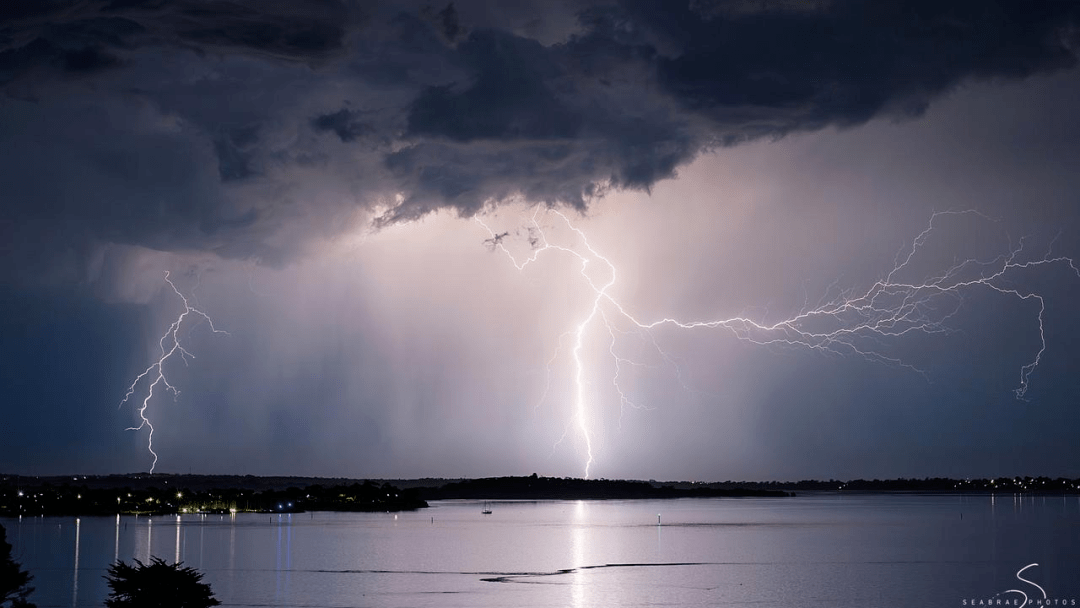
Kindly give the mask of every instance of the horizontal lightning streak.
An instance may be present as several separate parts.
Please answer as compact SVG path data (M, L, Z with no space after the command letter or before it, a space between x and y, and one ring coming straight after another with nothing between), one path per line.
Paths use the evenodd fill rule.
M939 334L951 332L948 322L959 310L966 291L982 288L1023 301L1037 302L1039 347L1031 361L1021 366L1015 396L1023 401L1030 387L1030 377L1039 364L1046 349L1044 322L1045 300L1039 293L1003 284L1006 273L1052 265L1065 266L1080 279L1080 270L1072 258L1047 254L1036 260L1018 261L1025 245L1023 240L1007 253L986 262L970 258L955 263L941 272L918 283L900 280L943 216L971 215L994 221L975 210L935 212L924 230L896 258L893 269L863 292L850 290L786 319L769 324L743 315L719 319L686 321L670 317L649 321L639 319L609 292L618 277L615 265L591 246L586 235L559 210L536 208L527 223L531 253L519 261L502 242L510 233L497 233L479 218L474 218L491 236L485 242L491 250L500 249L521 272L547 252L564 253L580 261L579 272L594 295L588 313L572 328L575 399L572 425L577 427L586 449L585 478L594 463L592 433L588 425L586 393L586 364L580 356L588 328L597 321L607 329L612 340L609 350L616 366L612 382L622 406L633 405L619 386L621 364L633 362L615 352L615 333L620 332L613 319L623 319L646 337L662 358L678 370L678 366L657 344L650 331L665 325L687 330L704 329L725 329L739 340L758 345L804 348L834 355L860 356L869 361L906 368L926 376L926 372L885 351L888 342L912 333ZM538 219L541 213L555 214L580 241L580 248L550 243ZM602 282L589 271L591 263L601 268Z

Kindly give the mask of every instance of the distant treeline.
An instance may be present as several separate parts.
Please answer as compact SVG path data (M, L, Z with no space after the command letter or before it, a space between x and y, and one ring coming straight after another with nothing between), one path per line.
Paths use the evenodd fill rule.
M790 495L782 490L755 488L717 488L704 485L693 485L689 487L676 487L672 485L659 485L651 482L619 480L537 477L534 473L531 477L505 477L464 480L450 483L437 487L419 488L421 497L429 500L446 499L532 499L536 500L553 499L641 499L707 497L782 497Z
M791 483L777 484L787 489L805 491L854 491L877 492L972 493L1038 493L1045 494L1080 493L1080 479L1037 477L1002 477L979 479L960 479L940 478L873 480L858 479L847 481L827 481L810 480ZM762 487L770 487L769 483Z
M64 483L57 485L49 482L27 483L21 477L15 484L9 479L0 479L0 516L110 515L117 514L150 515L194 513L226 514L244 512L361 511L373 512L413 510L428 506L415 489L402 490L387 483L370 482L325 486L316 484L302 488L294 486L256 491L243 488L229 487L195 490L176 482L154 486L123 486L105 487L98 485Z
M427 507L427 500L452 499L651 499L701 497L783 497L798 492L906 492L929 493L1080 494L1080 480L1042 477L1025 477L961 480L942 478L837 481L807 480L792 482L669 482L539 477L535 476L455 480L433 479L383 481L277 477L138 474L132 475L46 477L0 476L0 516L145 514L331 511L401 511Z
M967 479L942 478L858 479L845 481L835 480L806 480L791 482L735 482L731 481L710 483L703 485L720 488L732 487L803 492L903 492L926 493L1010 493L1071 494L1080 493L1080 479L1037 477L1021 477L1003 478ZM675 487L696 485L691 482L676 482Z

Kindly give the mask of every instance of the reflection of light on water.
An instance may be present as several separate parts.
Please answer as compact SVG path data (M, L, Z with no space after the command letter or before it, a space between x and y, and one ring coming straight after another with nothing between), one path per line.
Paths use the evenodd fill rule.
M132 544L132 548L130 552L125 551L126 556L138 560L144 563L149 563L149 557L151 553L152 527L152 517L145 517L145 524L141 524L140 516L136 514L134 524L134 534L131 540ZM145 536L145 544L143 541Z
M656 543L656 555L659 556L663 554L662 547L662 530L661 517L658 513L657 520L657 524L656 528L657 532Z
M284 517L280 514L277 515L276 564L276 578L275 582L276 596L280 598L288 597L291 577L291 548L292 526L292 513Z
M291 567L291 553L292 523L292 516L291 512L288 516L288 525L286 533L286 573L285 586L287 592L290 585L292 568Z
M234 579L235 567L236 543L236 520L237 516L235 511L231 511L230 515L229 538L229 571L228 569L229 582L232 583Z
M580 568L585 565L585 547L587 536L587 519L588 504L584 501L580 500L575 502L571 532L571 548L573 561L572 566L577 569L573 574L571 586L571 605L577 608L582 608L587 605L586 599L584 573Z
M75 544L74 565L73 586L72 605L73 607L77 606L78 590L79 559L80 547L80 519L76 517L75 524Z
M276 597L281 598L281 583L282 561L282 540L281 515L278 513L278 523L276 531L277 540L276 545L276 575L275 579L276 587Z
M175 554L174 563L178 563L181 561L180 556L181 527L181 519L178 514L176 517L176 527L175 550Z
M120 526L121 519L120 514L117 514L116 519L115 531L114 552L114 556L113 561L114 563L119 560L119 548Z

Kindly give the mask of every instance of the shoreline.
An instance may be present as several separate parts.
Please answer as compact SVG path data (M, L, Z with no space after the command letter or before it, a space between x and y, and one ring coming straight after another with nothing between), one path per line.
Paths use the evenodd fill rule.
M772 482L671 482L543 477L538 476L467 479L360 480L333 478L150 474L84 475L38 477L0 474L0 516L91 515L150 515L200 513L293 513L311 511L399 512L426 508L429 500L612 500L702 498L781 498L795 496L795 492L941 494L1016 494L1039 495L1080 494L1080 480L1037 478L1006 478L975 480L956 480L944 478L880 480Z

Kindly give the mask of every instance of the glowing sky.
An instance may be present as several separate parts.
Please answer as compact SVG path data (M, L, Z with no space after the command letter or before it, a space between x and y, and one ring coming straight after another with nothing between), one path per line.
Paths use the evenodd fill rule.
M159 471L368 477L582 475L588 454L577 416L571 337L596 298L573 255L551 251L520 271L490 237L522 260L537 250L529 222L537 207L549 242L582 251L582 240L545 207L561 211L619 271L610 293L637 318L699 320L742 316L772 324L884 279L937 211L975 209L979 214L940 217L905 280L926 280L965 260L1080 258L1079 4L1018 2L567 1L532 7L497 2L411 3L100 2L7 2L0 11L0 473L103 473L147 470L152 462L133 402L118 407L132 381L160 355L159 338L185 308L164 275L228 336L192 322L180 331L192 359L164 366L180 396L157 394L148 404ZM1080 392L1075 363L1080 355L1079 278L1065 263L1010 270L996 286L1044 296L1045 348L1023 401L1015 399L1022 369L1040 350L1037 303L983 288L957 292L942 332L884 340L874 347L903 364L741 341L728 330L657 327L646 337L589 325L582 346L593 476L700 480L1080 474Z

